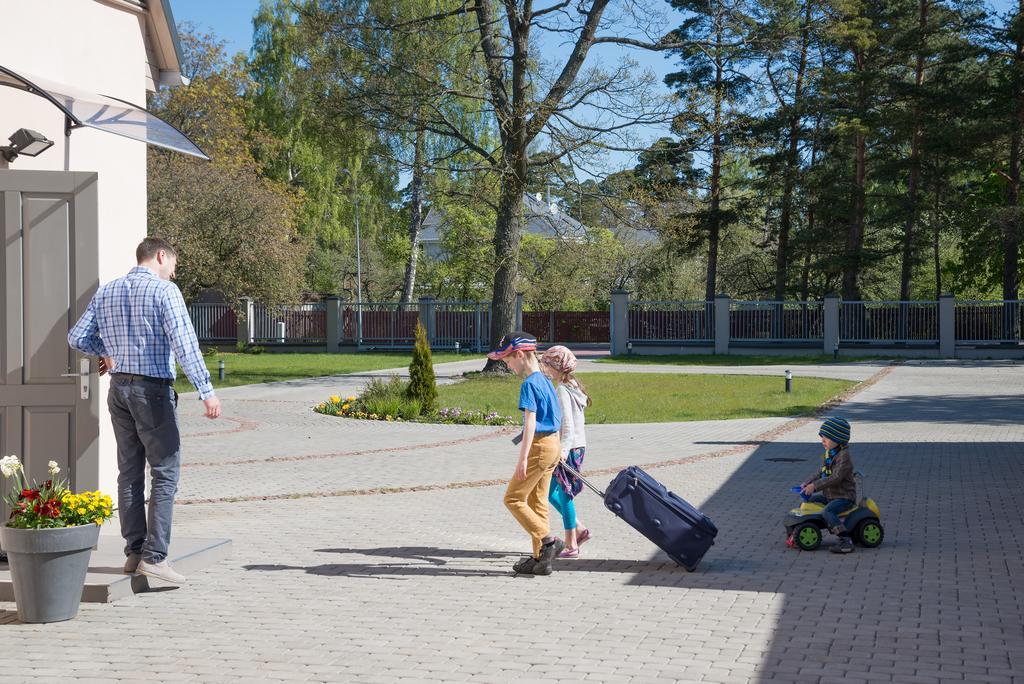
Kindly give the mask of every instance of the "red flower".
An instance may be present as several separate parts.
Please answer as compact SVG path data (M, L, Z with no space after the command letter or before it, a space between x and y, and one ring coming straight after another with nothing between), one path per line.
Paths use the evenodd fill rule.
M19 500L29 500L29 501L38 499L39 495L39 491L34 489L24 489L19 496Z
M47 517L54 518L59 518L61 502L56 499L48 499L43 505L41 514Z

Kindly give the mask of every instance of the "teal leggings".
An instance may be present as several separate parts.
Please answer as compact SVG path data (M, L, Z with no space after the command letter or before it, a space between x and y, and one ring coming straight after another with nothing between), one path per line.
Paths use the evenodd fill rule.
M564 530L571 530L577 528L577 521L575 507L573 498L569 496L555 476L552 478L549 490L549 502L562 515Z

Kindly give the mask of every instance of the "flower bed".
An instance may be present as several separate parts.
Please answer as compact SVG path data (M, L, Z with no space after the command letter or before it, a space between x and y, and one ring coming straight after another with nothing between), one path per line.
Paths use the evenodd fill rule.
M494 411L465 410L459 407L444 407L434 412L423 412L420 402L406 395L408 384L396 376L385 381L374 378L360 396L342 397L336 394L314 407L314 411L327 415L357 419L402 422L410 421L430 423L502 426L517 424L512 416L503 416Z

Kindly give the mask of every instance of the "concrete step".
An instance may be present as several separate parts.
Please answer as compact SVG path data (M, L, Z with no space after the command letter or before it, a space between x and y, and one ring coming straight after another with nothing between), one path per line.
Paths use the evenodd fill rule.
M109 603L128 596L150 590L149 579L140 574L126 575L122 570L125 559L123 550L124 542L119 536L101 534L97 548L92 554L81 601L92 603ZM187 577L228 557L231 549L231 540L190 538L174 538L170 547L168 558L173 568ZM0 563L0 601L15 601L8 563ZM157 580L153 585L163 585Z

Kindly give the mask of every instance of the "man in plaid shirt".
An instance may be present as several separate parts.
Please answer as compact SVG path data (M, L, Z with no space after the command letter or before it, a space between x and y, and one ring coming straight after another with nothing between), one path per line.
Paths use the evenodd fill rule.
M175 358L199 393L208 419L220 416L220 402L214 392L183 297L173 280L177 258L174 248L161 238L146 238L136 249L137 265L126 275L99 288L85 312L67 336L71 347L85 354L100 357L100 373L111 372L108 404L118 449L118 509L127 558L123 570L181 585L186 579L171 568L167 561L174 499L180 472L180 439L176 411L178 396L172 386L176 377ZM145 467L148 462L152 476L148 520L144 496Z

